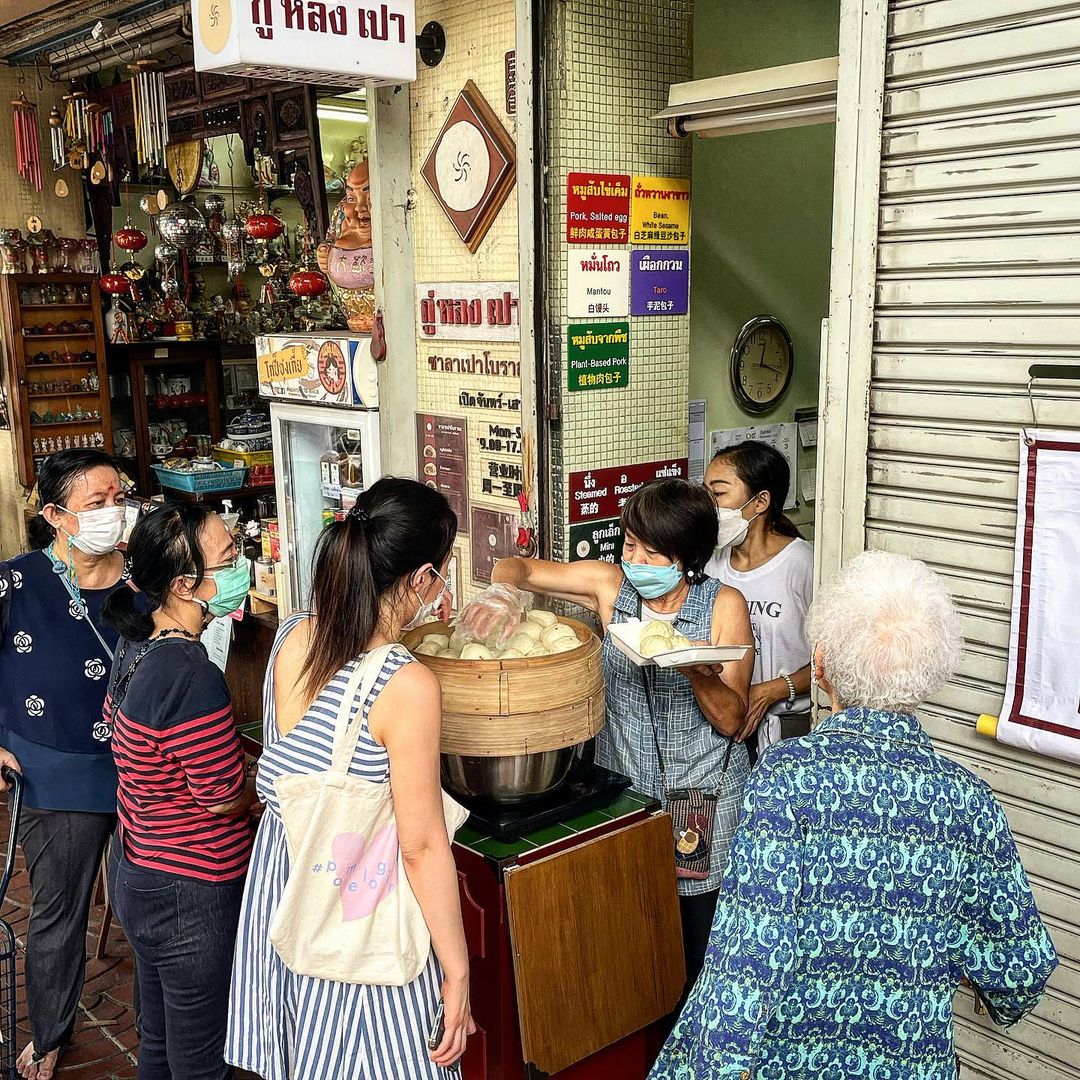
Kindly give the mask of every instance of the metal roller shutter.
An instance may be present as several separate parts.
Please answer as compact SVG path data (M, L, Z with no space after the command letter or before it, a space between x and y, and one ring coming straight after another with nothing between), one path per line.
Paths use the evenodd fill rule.
M958 1001L957 1044L970 1073L1005 1080L1061 1080L1080 1077L1080 769L975 737L975 719L1000 710L1006 668L1014 545L1018 427L1031 421L1026 385L1031 363L1080 360L1080 3L1049 0L892 0L887 20L873 347L869 379L865 544L926 559L949 580L965 619L967 647L960 672L925 709L924 720L940 748L991 782L1008 814L1040 905L1063 962L1035 1016L1006 1035ZM1060 383L1036 394L1041 424L1080 427L1080 383Z

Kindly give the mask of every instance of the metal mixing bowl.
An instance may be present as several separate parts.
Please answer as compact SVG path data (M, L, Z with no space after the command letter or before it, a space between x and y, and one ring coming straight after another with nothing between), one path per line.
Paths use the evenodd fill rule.
M510 805L525 803L550 793L565 781L575 761L580 755L583 743L540 753L500 757L484 756L442 755L442 777L444 785L451 793L467 799L486 800L497 804Z

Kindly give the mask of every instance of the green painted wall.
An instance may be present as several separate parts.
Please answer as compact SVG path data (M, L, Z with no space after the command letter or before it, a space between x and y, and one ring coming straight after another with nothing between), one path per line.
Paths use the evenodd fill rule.
M758 313L773 314L787 326L794 343L795 372L791 386L774 411L759 418L765 424L792 420L795 408L817 405L821 319L827 314L833 190L834 126L830 124L709 139L693 136L692 259L690 397L707 399L707 430L744 426L755 421L739 410L729 389L729 349L742 323ZM836 55L838 48L839 0L698 0L694 30L694 79ZM800 507L795 519L808 522L813 507ZM813 453L801 452L800 468L813 465Z

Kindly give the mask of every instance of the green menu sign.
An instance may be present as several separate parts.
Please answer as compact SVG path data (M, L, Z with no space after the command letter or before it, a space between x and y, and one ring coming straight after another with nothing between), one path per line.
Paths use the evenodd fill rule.
M629 322L605 322L604 323L570 324L567 329L567 367L568 389L572 391L627 387L629 382Z

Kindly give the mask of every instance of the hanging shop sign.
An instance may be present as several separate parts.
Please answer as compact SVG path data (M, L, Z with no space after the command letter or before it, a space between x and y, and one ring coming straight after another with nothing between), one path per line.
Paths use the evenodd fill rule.
M606 323L572 324L567 327L567 371L568 389L572 391L626 387L629 383L629 322L611 322Z
M472 582L484 585L490 584L493 567L500 559L517 556L516 538L519 518L516 513L507 513L474 506L471 511L471 530L470 541Z
M416 286L417 320L421 337L451 341L472 341L517 342L520 336L518 283L514 281L499 282L451 282L421 283Z
M260 396L273 399L331 404L360 408L378 408L378 368L370 353L370 338L291 338L283 336L260 336L255 340Z
M631 242L635 244L660 244L686 246L689 240L690 204L690 183L689 179L636 176L633 181L633 194L631 216Z
M626 251L589 251L585 249L567 248L567 313L570 318L605 317L619 317L629 315L630 253Z
M630 252L631 314L637 316L688 315L689 301L689 250L645 249Z
M1075 431L1034 429L1019 439L1019 471L1010 639L1006 694L995 737L1001 742L1080 764L1080 681L1076 661L1080 643L1080 499L1080 444Z
M623 534L618 517L604 520L572 525L569 530L570 542L569 561L598 560L616 564L622 559Z
M354 88L369 79L383 84L411 82L416 79L416 38L414 0L385 0L379 3L326 3L321 0L192 0L192 21L195 69L201 71Z
M688 467L687 458L678 458L619 467L603 468L570 474L570 500L569 523L573 525L585 522L594 523L598 520L618 518L628 498L646 483L659 478L686 478Z
M467 424L464 418L418 413L416 417L417 453L421 481L444 495L456 515L460 533L467 533L469 525L467 463Z
M570 172L567 179L566 208L566 240L570 243L595 243L624 244L628 242L630 213L630 196L631 180L630 175L584 172Z

